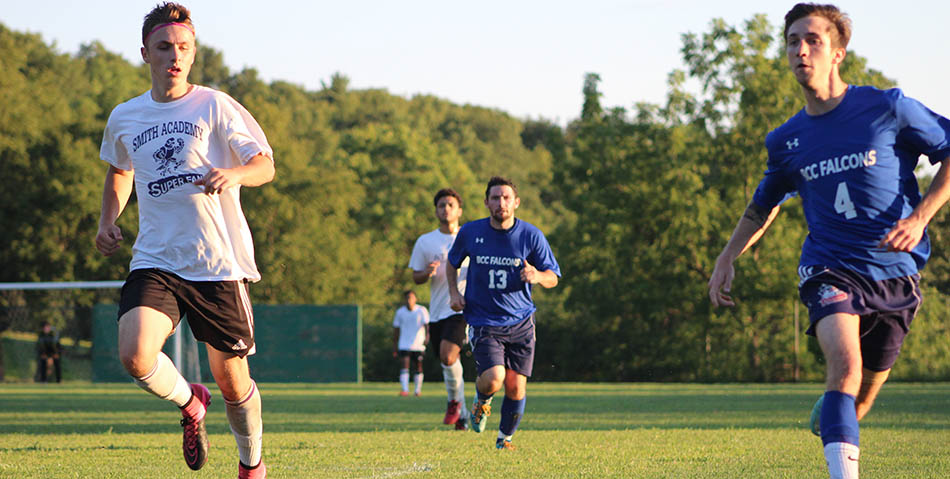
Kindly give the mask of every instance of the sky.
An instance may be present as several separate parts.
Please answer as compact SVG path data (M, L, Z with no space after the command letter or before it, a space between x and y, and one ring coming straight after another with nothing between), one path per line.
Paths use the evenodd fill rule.
M603 107L629 107L640 102L664 104L669 73L684 66L681 60L682 33L705 33L714 17L738 26L759 12L777 27L794 2L767 0L606 1L519 0L470 2L404 0L400 2L356 0L330 2L222 0L182 0L191 9L199 41L222 52L231 72L254 67L265 81L283 80L317 91L336 71L348 77L352 88L382 88L399 95L431 94L458 103L497 108L519 118L542 118L564 124L580 115L584 74L599 73ZM850 51L867 58L869 66L896 80L907 95L916 98L935 111L950 117L948 40L944 33L950 10L948 1L916 1L848 0L837 3L855 22ZM15 31L36 33L62 53L76 53L81 45L96 41L137 65L142 61L139 53L142 19L158 0L96 0L88 3L69 0L34 0L8 3L0 12L0 23Z

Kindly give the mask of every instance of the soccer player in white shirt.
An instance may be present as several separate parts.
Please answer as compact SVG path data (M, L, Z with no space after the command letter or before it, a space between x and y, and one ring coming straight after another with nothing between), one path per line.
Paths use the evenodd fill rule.
M262 457L261 395L250 375L246 357L255 350L253 318L247 283L261 279L254 260L252 238L239 201L240 186L259 186L271 181L275 175L273 152L258 124L243 106L224 93L187 82L195 56L195 30L188 9L172 2L156 6L143 20L141 54L151 73L151 90L114 108L104 132L100 157L110 165L106 174L96 247L105 256L113 255L121 246L123 235L115 223L127 204L133 186L137 192L140 227L132 251L131 271L122 290L118 319L119 359L141 388L178 406L182 410L183 450L187 466L197 471L208 461L208 442L204 421L211 394L202 384L189 384L161 349L167 337L178 327L181 316L187 313L189 325L197 339L206 343L210 367L225 404L226 414L239 451L238 479L258 479L267 477Z
M423 382L423 356L425 349L429 342L429 312L424 306L417 304L417 298L413 290L406 290L404 294L405 304L396 311L393 322L393 355L398 359L400 366L400 372L399 379L401 387L400 396L409 396L409 381L410 359L414 362L415 370L414 380L415 390L415 396L420 396Z
M449 294L445 274L446 258L459 230L459 220L462 214L462 201L460 195L450 187L438 191L434 197L435 215L439 223L438 228L419 237L415 243L408 267L413 270L413 279L416 284L430 283L430 334L437 342L448 398L447 410L443 420L443 424L454 424L457 430L466 430L466 417L461 412L461 407L465 400L463 370L460 358L461 348L467 339L467 325L462 314L452 310L449 304ZM464 292L464 280L459 283L459 290ZM459 276L464 279L464 270ZM467 262L461 267L466 268Z

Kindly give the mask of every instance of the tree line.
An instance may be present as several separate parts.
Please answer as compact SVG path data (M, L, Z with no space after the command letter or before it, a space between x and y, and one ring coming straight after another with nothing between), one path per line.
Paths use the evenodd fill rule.
M190 81L227 91L257 118L275 151L277 175L272 185L242 191L243 206L255 237L257 259L264 279L251 288L253 301L263 304L361 304L364 324L364 378L391 378L390 320L404 290L415 286L406 266L415 238L436 226L431 199L436 190L451 185L463 195L464 221L486 216L482 201L486 179L497 174L513 178L523 199L518 215L545 230L565 274L558 289L536 292L539 305L536 379L548 380L615 381L784 381L821 379L823 366L815 343L804 335L808 312L798 304L796 264L806 231L802 211L792 199L761 242L737 261L736 309L711 310L704 287L714 261L765 170L764 136L803 106L798 86L788 71L779 30L757 15L737 27L715 19L706 32L682 35L683 69L670 72L665 105L638 103L628 107L603 107L597 73L587 73L579 90L584 102L578 117L564 127L545 119L520 119L495 109L453 103L427 94L404 98L380 89L352 89L345 74L334 74L316 92L285 81L264 82L252 67L232 73L218 50L200 43ZM123 251L107 259L93 248L106 164L97 158L102 132L112 108L150 88L148 71L93 42L70 54L59 53L37 35L13 31L0 24L0 205L0 281L121 280L127 272L137 220L134 198L118 222L128 240ZM950 303L940 292L950 287L950 221L944 209L930 226L935 251L922 283L926 298L893 377L908 379L950 379ZM841 74L848 83L892 87L896 83L868 66L865 58L850 52ZM7 311L51 300L23 292L0 295L0 307ZM33 329L46 317L0 314L0 329ZM82 314L52 318L75 336L89 335ZM103 299L103 292L71 292L71 300L86 306ZM428 302L428 287L415 287L422 303Z

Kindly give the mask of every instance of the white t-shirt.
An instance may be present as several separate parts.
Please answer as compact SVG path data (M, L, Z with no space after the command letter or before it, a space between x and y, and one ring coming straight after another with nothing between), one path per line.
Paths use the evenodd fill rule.
M148 92L119 105L111 113L103 136L100 158L121 170L133 170L139 213L139 230L133 249L130 269L157 268L174 273L187 280L201 281L260 280L260 274L255 263L251 233L240 205L239 186L214 195L204 194L203 187L192 184L213 168L230 168L242 165L260 153L273 159L273 152L261 128L245 108L225 93L196 85L183 98L167 103L156 103Z
M437 229L419 236L414 245L408 267L415 271L424 271L431 261L439 260L440 264L430 282L430 294L431 322L437 322L448 317L460 313L451 309L445 268L448 263L447 257L456 237L456 234L444 234ZM459 268L457 276L459 292L464 296L468 263L467 257Z
M425 331L424 326L429 323L429 312L424 306L417 304L414 310L410 310L404 305L397 310L394 316L393 325L394 328L399 328L398 350L407 351L423 351L425 348Z

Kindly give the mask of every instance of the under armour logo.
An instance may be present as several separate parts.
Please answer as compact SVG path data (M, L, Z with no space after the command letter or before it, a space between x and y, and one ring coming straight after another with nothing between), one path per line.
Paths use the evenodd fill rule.
M799 142L797 137L792 140L786 141L787 147L790 150L799 146Z
M475 239L475 243L484 243L484 239L480 237L479 237Z

